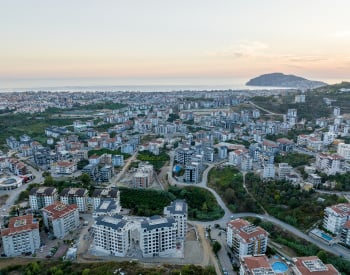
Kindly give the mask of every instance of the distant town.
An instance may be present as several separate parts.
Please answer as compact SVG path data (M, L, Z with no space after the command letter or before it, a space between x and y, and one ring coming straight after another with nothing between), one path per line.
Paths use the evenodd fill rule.
M155 267L165 266L175 274L248 274L260 275L287 274L350 274L350 87L333 85L310 90L286 89L241 91L236 90L153 92L69 92L35 91L0 93L0 167L1 257L8 260L16 258L28 261L30 270L39 261L59 260L73 264L111 262L140 263ZM115 269L114 274L133 274L126 265ZM202 271L185 272L196 266Z

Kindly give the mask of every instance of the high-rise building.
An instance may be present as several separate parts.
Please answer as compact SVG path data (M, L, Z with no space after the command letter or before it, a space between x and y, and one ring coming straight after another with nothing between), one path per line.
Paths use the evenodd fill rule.
M44 207L45 207L54 203L54 202L58 200L58 193L56 188L52 187L47 187L41 186L43 187L36 187L31 189L29 195L29 202L30 206L33 211L37 211Z

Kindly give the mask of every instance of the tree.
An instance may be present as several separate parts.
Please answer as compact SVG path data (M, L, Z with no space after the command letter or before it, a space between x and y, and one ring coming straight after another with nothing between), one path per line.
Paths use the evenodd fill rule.
M46 176L44 181L44 185L48 186L52 186L54 185L54 181L52 176L51 175L47 175L49 176Z
M221 244L219 242L215 241L212 245L213 252L217 255L217 254L220 250L221 248Z
M91 180L89 175L85 173L83 173L80 177L80 179L82 183L82 187L88 189L89 189L91 184Z

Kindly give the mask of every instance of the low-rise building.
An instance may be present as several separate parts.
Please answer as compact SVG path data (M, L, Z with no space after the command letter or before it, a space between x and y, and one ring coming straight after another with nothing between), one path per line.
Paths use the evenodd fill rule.
M2 242L3 242L4 254L9 257L22 255L20 254L25 253L34 253L36 249L40 247L39 222L38 220L34 219L33 215L27 215L23 216L15 217L10 218L8 228L1 230Z
M88 193L87 189L81 188L64 188L60 194L60 201L65 204L70 205L72 204L77 205L79 212L86 212L88 209Z
M133 177L133 186L136 188L148 188L152 183L154 178L153 177L154 172L153 169L153 165L140 165Z
M272 268L270 263L266 255L245 255L240 258L240 275L276 275L276 274Z
M120 213L121 209L120 203L110 198L108 199L104 199L102 200L100 205L93 211L93 217L96 218L96 217L108 215L109 216L113 216Z
M343 204L339 204L325 208L324 213L323 227L334 234L336 234L340 233L345 223L349 220L350 214L350 204L346 204L342 203Z
M316 275L314 274L321 275L340 275L341 273L331 264L325 264L316 256L310 256L308 257L301 257L293 258L294 265L292 267L293 272L297 275Z
M29 202L30 206L33 211L37 211L44 207L45 207L54 203L54 202L58 200L58 193L56 188L52 187L47 187L41 186L43 187L36 187L31 189L29 195Z
M235 256L240 257L247 255L252 255L263 254L266 252L268 239L268 233L263 229L254 225L247 221L242 219L236 219L229 222L227 226L227 244L232 250Z
M51 165L51 169L52 173L60 175L62 174L65 175L70 175L76 171L77 170L77 166L75 162L65 161L61 161L54 163Z
M73 204L69 205L59 202L55 202L55 203L46 207L42 209L44 225L55 237L59 238L63 238L69 233L74 230L78 228L79 224L79 214L78 207Z

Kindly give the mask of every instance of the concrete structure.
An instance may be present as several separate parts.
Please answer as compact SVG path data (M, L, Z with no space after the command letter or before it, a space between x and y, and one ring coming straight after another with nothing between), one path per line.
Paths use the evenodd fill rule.
M141 222L140 237L140 247L144 258L145 257L153 257L157 256L162 257L169 257L173 256L176 251L176 246L177 224L174 218L170 217L163 218L159 216L153 216L146 219Z
M9 257L15 256L19 256L23 253L34 253L36 249L40 247L39 221L33 218L33 215L27 215L23 216L15 217L10 218L8 228L1 230L2 242L3 242L4 254Z
M293 170L292 166L288 165L288 163L279 163L278 170L278 176L279 180L285 180L287 175L290 175Z
M152 183L154 178L153 177L153 173L154 173L153 169L153 165L140 165L133 177L133 184L134 188L148 188Z
M129 222L120 215L116 215L114 216L103 216L97 217L95 222L93 226L94 238L94 243L97 248L102 250L115 256L124 257L130 247L131 243L130 237L131 223Z
M194 154L194 151L188 148L180 148L176 150L175 159L178 163L185 165L189 163L193 154Z
M293 271L295 275L316 275L314 274L321 275L339 275L341 274L333 265L329 264L325 264L316 256L310 256L308 257L301 257L293 258L294 266L292 266L292 271Z
M77 205L67 205L63 203L59 202L55 202L55 203L46 207L42 209L44 225L55 237L59 238L63 238L71 231L75 230L79 225L79 213Z
M275 168L274 164L265 164L263 170L262 177L263 179L267 179L272 178L272 180L275 176Z
M344 165L345 159L342 157L338 155L334 154L333 155L324 153L318 153L316 157L316 167L320 172L324 172L328 175L334 175L337 173L343 173L344 171Z
M340 143L339 142L337 150L337 154L344 158L344 159L349 160L350 160L350 144Z
M177 224L177 233L176 237L179 238L184 239L186 238L187 228L187 217L188 208L187 203L183 200L175 200L168 206L164 208L164 214L165 216L174 218Z
M199 165L197 162L191 162L191 164L186 165L185 170L185 172L184 179L186 183L198 183L200 178L199 171L200 170Z
M53 163L51 166L51 171L52 173L60 175L61 174L66 175L70 175L76 171L77 170L77 166L75 162L65 161L58 161L60 162Z
M60 194L60 201L65 204L69 205L73 204L77 206L80 213L81 212L86 212L88 209L88 193L87 189L81 188L64 188Z
M241 219L236 219L229 222L227 226L227 245L231 248L233 252L236 257L241 257L245 255L252 255L263 254L266 252L268 239L268 233L263 229L252 224L245 220Z
M339 204L325 208L324 213L323 227L334 234L336 234L340 233L345 223L349 220L350 214L350 204L345 204L341 203L343 204Z
M44 207L48 206L52 204L58 200L58 193L56 188L52 187L47 187L41 186L43 187L36 187L31 189L29 195L29 202L30 206L33 211L37 211Z
M13 176L9 177L3 178L0 179L0 190L10 190L18 188L18 187L22 186L23 180L21 177Z
M347 245L350 246L350 220L349 220L343 225L340 237L340 240L342 243Z
M93 210L95 210L100 206L101 202L105 199L112 199L116 201L119 206L120 204L120 193L119 189L113 188L107 189L109 188L105 189L95 189L92 196L92 202Z

